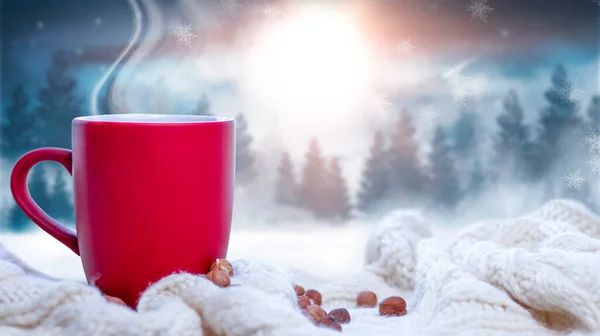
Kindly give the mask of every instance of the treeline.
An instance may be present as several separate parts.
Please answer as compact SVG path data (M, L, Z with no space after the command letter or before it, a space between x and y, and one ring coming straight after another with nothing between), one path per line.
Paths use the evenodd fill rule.
M17 85L13 90L9 105L4 110L0 126L0 153L11 168L18 158L30 150L41 147L52 147L71 148L71 122L73 118L89 114L86 101L77 96L77 81L74 76L77 69L70 63L73 58L72 52L60 50L53 54L50 67L45 76L45 82L33 99L28 94L24 85ZM73 224L74 217L73 198L68 186L71 178L65 169L56 164L42 163L33 168L28 179L28 187L33 198L40 207L54 218ZM237 135L236 140L236 181L242 183L253 178L257 173L254 167L254 156L250 154L251 141L245 116L241 113L236 116ZM13 201L0 207L1 215L7 219L1 224L0 228L19 232L30 228L33 224ZM211 115L210 106L205 95L191 113L201 115ZM107 101L100 102L105 110L101 113L109 113Z
M598 130L600 111L600 96L594 96L584 114L577 87L568 77L565 67L558 64L551 75L550 86L544 93L546 103L541 109L535 123L527 124L524 119L525 115L517 91L508 92L502 103L503 111L496 119L497 132L483 131L479 118L481 111L464 110L453 125L446 127L438 126L426 151L415 138L416 131L410 112L403 109L391 132L378 131L373 134L369 155L365 162L354 208L365 213L373 213L393 207L409 206L430 207L440 211L452 211L464 201L477 196L487 188L507 182L519 182L542 186L546 198L564 197L576 199L596 209L598 203L591 194L589 179L600 173L600 137ZM284 153L277 171L276 200L279 204L296 206L308 209L319 217L349 218L351 207L348 202L347 189L336 160L329 167L321 155L317 140L312 139L301 174L300 181L296 182L293 166L288 154ZM481 145L491 140L491 150Z
M304 209L312 213L318 218L339 222L349 219L356 211L373 214L391 207L410 206L424 206L451 211L457 209L464 201L477 196L489 187L509 181L544 185L546 198L567 197L578 199L595 208L595 201L591 196L589 181L563 181L562 177L571 169L578 168L582 176L593 177L600 174L600 137L597 132L600 114L600 96L594 96L588 106L584 106L564 66L558 65L551 75L549 88L544 92L545 102L533 123L526 123L524 110L516 91L508 92L502 102L503 112L495 119L496 133L481 125L480 117L485 111L464 109L454 124L436 128L429 144L416 139L417 130L409 110L400 110L392 128L375 131L370 142L370 152L365 161L357 195L350 195L339 157L326 157L317 139L310 139L303 162L294 164L289 153L282 153L278 167L259 168L247 118L241 113L236 116L236 185L252 182L259 174L275 173L274 202L283 206ZM4 111L0 127L1 153L5 160L12 164L24 153L34 148L46 146L71 148L71 119L89 113L83 100L76 96L77 82L74 76L76 69L69 65L70 53L58 50L54 55L44 83L32 100L22 85L15 86L9 105ZM70 176L61 166L41 164L33 169L28 182L33 199L54 218L73 222L72 197L67 187ZM13 202L3 208L8 219L4 228L20 232L31 226L30 222ZM197 115L213 115L207 95L202 95L190 113Z

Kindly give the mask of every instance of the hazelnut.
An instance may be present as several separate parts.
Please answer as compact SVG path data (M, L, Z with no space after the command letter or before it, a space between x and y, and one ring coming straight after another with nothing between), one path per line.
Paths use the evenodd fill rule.
M230 276L234 276L234 273L233 268L229 261L225 259L216 259L216 261L211 264L209 272L214 270L217 269L225 272Z
M351 317L347 309L343 308L338 308L330 311L328 315L334 318L334 320L340 324L345 324L350 322L351 321Z
M377 306L377 297L375 293L370 291L362 291L364 292L360 292L357 296L357 306L362 308L363 307L372 308Z
M342 328L340 324L336 322L334 318L330 316L326 316L318 321L317 320L317 325L333 329L341 332Z
M104 295L104 296L107 301L122 305L126 305L126 303L121 299L120 298L107 295Z
M307 291L306 289L305 295L311 300L313 304L318 305L320 306L322 303L322 297L320 293L317 290L313 289L308 289Z
M212 271L210 271L207 275L207 279L214 283L216 285L220 287L226 287L230 285L230 276L225 271L221 271L221 270L216 269Z
M310 299L307 296L303 295L298 297L298 301L297 302L298 306L302 309L306 309L307 307L311 305Z
M297 296L300 296L305 294L305 290L302 286L298 285L294 285L294 289L296 293Z
M382 316L403 316L407 314L406 303L404 299L400 297L396 296L392 296L385 299L379 304L379 314Z
M321 308L320 306L316 305L310 305L305 309L304 313L310 317L315 323L327 315L326 311Z

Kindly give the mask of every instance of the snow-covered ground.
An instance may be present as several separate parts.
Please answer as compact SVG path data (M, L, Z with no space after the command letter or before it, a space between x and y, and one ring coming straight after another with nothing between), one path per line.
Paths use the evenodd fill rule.
M303 283L308 285L313 281L337 277L358 270L363 263L364 247L374 224L355 222L350 224L337 227L327 227L314 223L296 223L294 227L288 226L276 228L263 227L259 228L244 227L239 229L234 227L231 234L228 256L229 260L244 259L255 259L271 263L292 270L297 278L301 278ZM37 229L27 234L0 234L0 241L9 250L34 268L54 277L79 281L85 281L80 259L68 249L41 230ZM456 230L434 228L435 234L446 241L454 234Z

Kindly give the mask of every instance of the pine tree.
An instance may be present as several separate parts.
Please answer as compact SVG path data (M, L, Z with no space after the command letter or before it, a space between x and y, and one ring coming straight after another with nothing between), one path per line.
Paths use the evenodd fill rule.
M71 131L70 133L72 119L81 115L82 111L81 103L76 96L76 87L77 83L75 79L68 74L69 68L68 55L65 51L59 50L53 56L50 70L46 74L46 86L39 90L37 99L38 103L36 110L35 108L37 134L42 137L43 146L48 146L66 148L71 148Z
M308 151L305 157L305 163L302 172L302 179L299 188L299 201L301 206L313 212L316 216L323 217L327 215L327 206L325 202L325 196L327 177L327 169L325 160L322 155L320 147L316 139L314 137L310 142Z
M33 142L34 134L33 124L35 119L33 115L28 109L30 104L30 100L25 91L23 85L18 85L13 91L11 103L5 111L0 128L0 136L1 154L11 161L15 160L26 152L33 149L37 145Z
M251 147L253 139L249 132L247 119L244 114L241 113L236 116L236 156L235 160L236 182L245 183L255 177L257 173L255 169L254 155Z
M591 130L596 131L600 131L600 95L596 95L592 97L592 98L589 106L587 112L590 122L590 126Z
M287 152L282 155L277 171L277 175L275 195L276 202L283 205L294 206L298 205L297 193L298 191L292 162L288 153Z
M45 212L53 206L53 202L48 192L47 183L43 167L38 165L32 168L27 181L29 191L33 199ZM8 229L14 231L21 232L26 230L31 227L33 223L28 219L16 204L10 209L8 223Z
M206 94L204 93L203 93L196 106L192 113L193 115L206 116L213 116L213 115L210 111L210 103Z
M384 199L388 191L389 170L388 170L386 158L387 153L385 147L384 138L382 132L377 131L374 136L370 150L370 154L367 160L363 171L358 194L358 208L365 212L371 211L376 204Z
M561 159L567 150L573 151L564 143L576 136L575 132L580 131L581 121L577 115L578 109L578 103L573 99L573 88L571 82L568 78L567 72L563 65L558 65L554 70L551 77L551 88L545 92L545 97L548 103L547 107L541 111L540 122L541 128L538 140L536 144L535 159L535 165L534 170L541 174L553 171L557 164Z
M389 191L392 197L400 200L405 203L410 203L415 197L423 192L426 179L423 173L423 167L418 155L418 147L414 138L415 130L412 124L411 118L407 110L403 110L400 118L395 126L395 130L392 136L388 152L390 180L391 187Z
M48 214L52 215L55 218L69 221L73 220L74 216L74 211L73 206L71 202L71 198L70 194L66 191L66 179L69 175L66 171L62 170L58 170L56 175L52 195L52 207Z
M529 128L523 123L524 115L522 107L517 94L514 90L510 90L505 98L503 102L503 113L495 119L500 129L494 144L494 165L498 171L495 175L499 177L501 171L512 177L516 174L519 177L523 177L530 176L531 171L527 170L530 157L534 148L531 141Z
M473 157L477 146L477 142L475 122L475 114L471 112L463 112L457 120L453 128L454 135L453 144L453 149L457 157L464 161Z
M467 187L470 194L475 195L479 194L485 187L487 179L480 161L479 159L476 159L474 164L473 169L470 174L468 187Z
M328 215L335 219L346 220L350 218L350 213L351 209L347 185L342 173L342 171L338 157L335 157L331 159L327 174L326 195L326 202L329 206L329 214Z
M431 145L432 149L429 158L431 166L431 177L430 184L432 199L437 204L450 208L454 207L462 197L456 169L451 147L448 143L443 129L438 126L435 132L434 138Z

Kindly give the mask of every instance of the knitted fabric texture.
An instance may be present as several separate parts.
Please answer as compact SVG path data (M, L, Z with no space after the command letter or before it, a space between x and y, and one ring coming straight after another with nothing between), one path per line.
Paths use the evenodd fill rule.
M352 322L342 326L345 335L578 335L597 334L600 330L600 218L578 203L555 199L534 212L513 219L482 222L466 227L449 246L442 246L430 233L426 221L416 215L399 213L382 223L368 240L365 267L355 274L317 286L323 296L323 307L327 310L344 306L350 311ZM5 251L0 256L0 335L175 335L179 336L240 335L337 335L338 331L314 326L296 306L296 296L292 286L294 279L286 272L257 261L239 260L233 262L237 286L219 288L202 277L189 274L173 274L150 286L142 295L137 311L105 300L96 288L81 283L55 280L36 273ZM380 300L393 294L406 298L408 314L402 317L380 317L377 308L356 308L356 294L363 290L373 290Z

